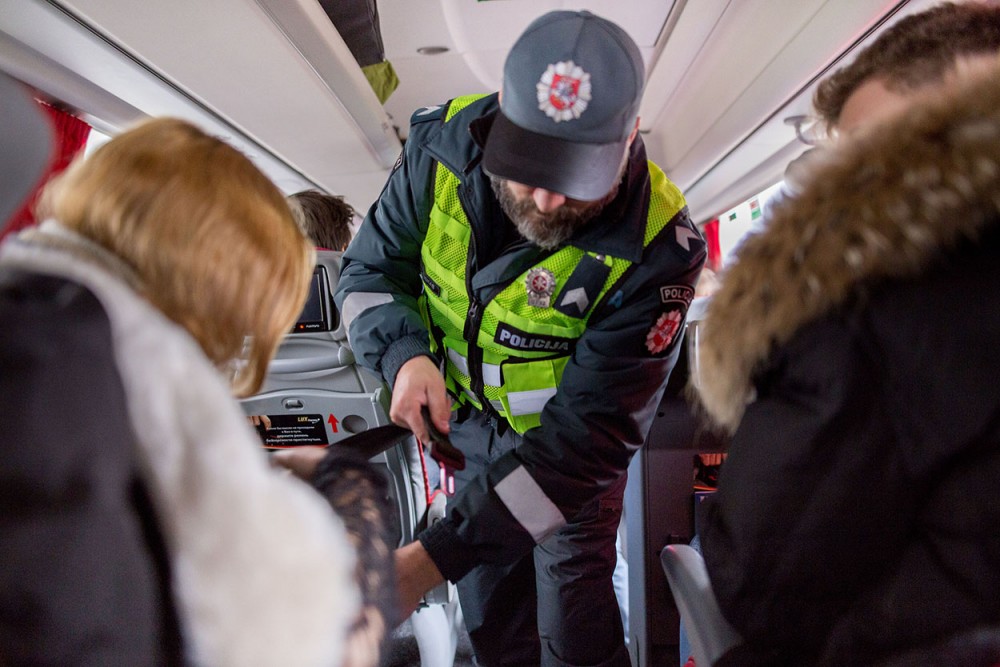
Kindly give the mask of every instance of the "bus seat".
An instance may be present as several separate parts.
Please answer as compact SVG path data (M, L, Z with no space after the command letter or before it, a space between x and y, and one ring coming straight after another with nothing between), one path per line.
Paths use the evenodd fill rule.
M240 401L247 416L267 416L257 427L266 448L273 450L306 445L327 445L390 422L388 415L390 395L388 388L380 378L355 364L344 327L331 300L341 266L341 252L317 251L317 260L308 300L294 329L282 342L271 364L260 393ZM412 437L372 459L373 463L385 469L393 504L399 512L396 528L397 546L411 542L415 537L417 526L428 508L416 440Z
M661 552L661 563L689 637L696 667L711 667L728 651L742 642L742 638L723 616L715 598L703 558L692 546L680 544L666 546ZM1000 667L1000 626L985 625L962 631L953 636L910 649L873 663L873 667L921 667L927 665L963 665L969 667ZM728 661L734 660L736 656L729 656Z
M702 556L691 546L679 544L665 546L661 553L661 563L669 584L671 592L689 637L696 667L710 667L728 650L742 641L739 633L731 627L723 616L714 596L708 574Z
M7 224L31 195L52 157L54 146L53 132L42 111L26 87L0 70L0 118L4 119L0 127L0 157L3 176L0 180L0 236L5 231Z
M256 425L266 448L273 450L306 445L329 445L376 427L389 424L390 391L382 379L356 364L348 343L346 330L336 311L332 298L340 271L342 252L319 250L308 299L294 328L284 339L269 367L265 381L259 393L240 402L247 416L266 416L269 422ZM388 481L391 500L397 511L395 526L397 547L412 542L420 528L444 517L444 495L438 493L430 507L419 443L411 436L370 460L383 468ZM424 667L451 667L456 652L458 629L462 622L453 584L445 582L426 594L423 606L411 617L413 631Z

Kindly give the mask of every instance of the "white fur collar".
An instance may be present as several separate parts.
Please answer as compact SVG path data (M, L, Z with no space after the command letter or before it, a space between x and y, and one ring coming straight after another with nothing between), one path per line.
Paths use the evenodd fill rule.
M38 272L64 276L84 284L99 297L111 320L118 366L129 401L129 412L145 477L150 488L170 558L173 590L189 660L195 664L218 666L340 665L347 629L360 607L360 597L353 578L354 554L343 527L323 498L308 486L270 468L260 444L221 377L192 338L114 275L113 263L89 261L105 251L50 222L29 242L15 239L0 250L0 262ZM56 235L58 242L46 244L45 235Z

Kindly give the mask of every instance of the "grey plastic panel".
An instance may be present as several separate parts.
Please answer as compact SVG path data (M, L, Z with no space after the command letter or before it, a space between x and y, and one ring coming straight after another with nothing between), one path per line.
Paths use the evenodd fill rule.
M332 444L374 427L390 423L388 415L390 396L387 386L371 372L356 366L338 317L335 331L288 335L277 352L261 390L258 394L240 401L247 416L266 415L272 423L272 429L257 429L273 448ZM418 522L427 508L415 439L410 439L374 458L372 462L384 468L388 478L390 495L398 511L398 546L413 541ZM340 254L320 251L317 260L326 267L332 295L340 265Z

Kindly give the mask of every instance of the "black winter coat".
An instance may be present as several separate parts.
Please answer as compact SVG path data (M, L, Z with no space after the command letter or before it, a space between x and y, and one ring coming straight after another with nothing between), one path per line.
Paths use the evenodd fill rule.
M169 592L169 567L147 488L138 471L124 390L114 360L111 325L95 295L64 278L0 270L0 405L4 406L0 451L0 532L4 538L0 572L0 662L7 664L155 665L182 664L179 629Z
M702 537L707 566L723 613L747 641L729 656L732 665L868 665L982 626L1000 626L1000 321L1000 107L1000 76L992 80L926 103L887 127L877 127L826 157L803 194L777 209L768 229L745 244L712 303L702 331L700 394L709 413L734 434L717 495L709 504Z

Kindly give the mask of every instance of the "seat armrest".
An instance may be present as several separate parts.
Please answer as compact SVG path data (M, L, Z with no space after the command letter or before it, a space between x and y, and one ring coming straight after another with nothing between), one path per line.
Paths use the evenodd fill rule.
M710 667L728 650L741 642L741 637L724 618L715 598L704 561L700 553L690 546L678 544L665 547L661 552L661 563L669 583L672 594L688 635L697 667Z

